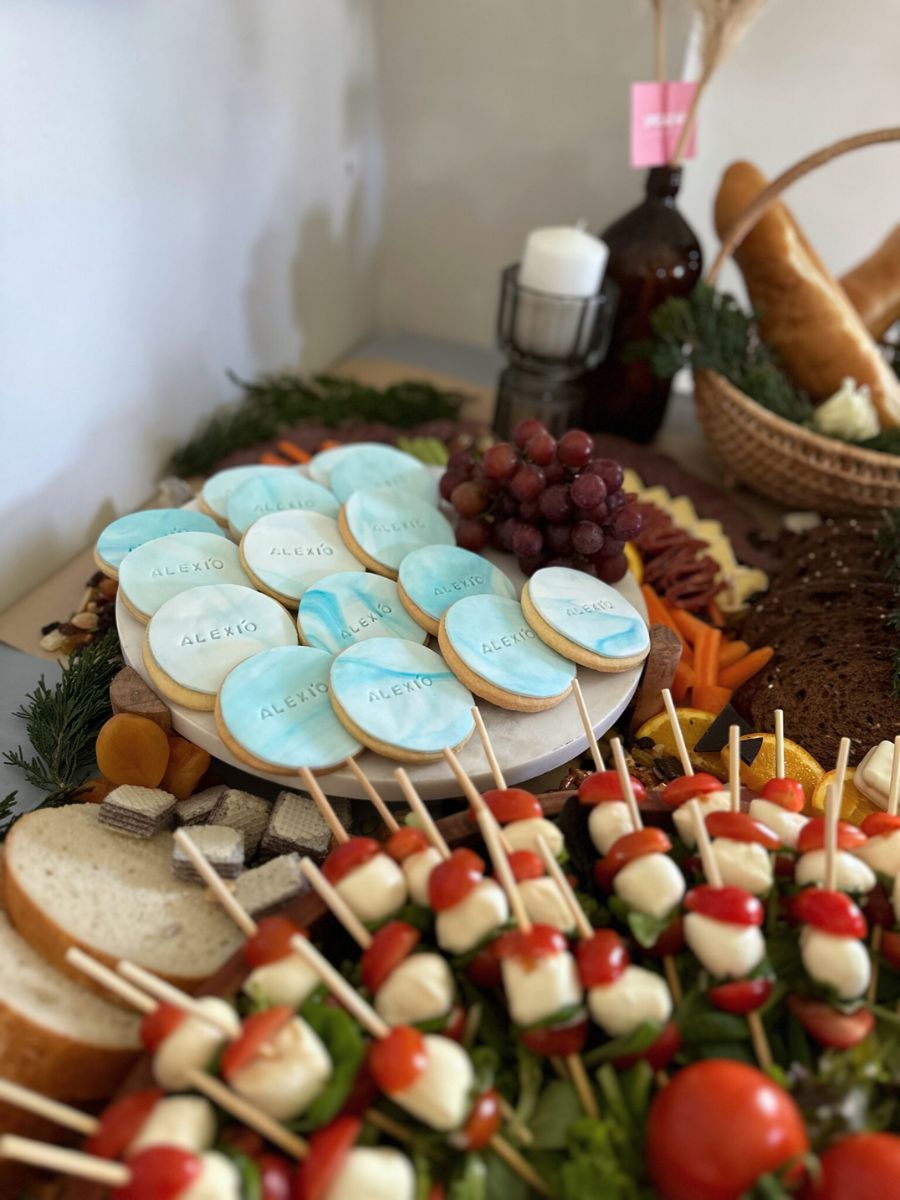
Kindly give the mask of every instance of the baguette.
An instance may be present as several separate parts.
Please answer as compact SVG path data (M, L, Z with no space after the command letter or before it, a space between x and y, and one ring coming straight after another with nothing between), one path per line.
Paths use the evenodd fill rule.
M869 257L841 278L840 282L851 302L874 337L880 339L900 317L900 225L898 225Z
M850 300L813 250L787 208L778 201L771 206L734 252L753 304L759 309L761 336L779 355L796 384L809 394L814 403L824 401L836 392L845 378L852 377L858 385L867 384L884 427L900 425L900 382L884 359ZM766 184L764 176L749 162L735 162L724 173L715 202L715 225L721 238Z

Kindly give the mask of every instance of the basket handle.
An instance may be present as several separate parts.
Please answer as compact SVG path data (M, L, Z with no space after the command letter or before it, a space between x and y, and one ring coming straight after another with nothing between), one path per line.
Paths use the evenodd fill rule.
M731 255L775 201L794 182L830 161L854 150L876 144L900 141L900 125L860 134L840 140L810 155L783 172L767 185L735 220L724 236L720 249L707 274L707 282L714 283L726 259Z

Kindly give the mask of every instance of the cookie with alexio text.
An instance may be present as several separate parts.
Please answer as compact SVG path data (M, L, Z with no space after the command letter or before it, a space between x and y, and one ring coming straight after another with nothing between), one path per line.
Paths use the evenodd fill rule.
M400 563L398 578L399 597L411 617L424 629L436 636L441 617L450 606L466 596L492 594L512 599L518 598L515 587L502 570L480 555L455 545L436 544L422 547L407 554Z

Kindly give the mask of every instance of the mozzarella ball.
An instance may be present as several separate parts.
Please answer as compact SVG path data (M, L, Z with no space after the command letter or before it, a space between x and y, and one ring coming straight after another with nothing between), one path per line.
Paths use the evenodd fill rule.
M188 1089L191 1085L189 1076L193 1070L204 1070L229 1038L219 1027L219 1022L231 1030L234 1037L240 1033L240 1020L232 1007L217 997L201 997L197 1003L217 1021L215 1025L197 1016L189 1015L164 1039L155 1052L153 1060L153 1073L157 1083L167 1092Z
M217 1123L215 1112L211 1104L203 1097L188 1095L162 1097L154 1107L136 1136L128 1147L127 1154L131 1156L151 1146L170 1145L199 1155L213 1146L216 1137Z
M483 878L461 902L436 914L435 933L438 946L449 954L460 955L470 952L509 919L509 908L507 898L502 888L493 879Z
M601 855L606 854L614 842L623 836L633 831L632 817L625 801L608 801L599 803L592 808L588 820L588 831L594 846Z
M421 851L410 855L402 862L402 869L408 889L410 899L416 904L427 907L429 903L428 883L432 870L442 861L439 853L434 847L430 846Z
M564 850L564 836L556 824L544 818L530 818L511 822L503 826L503 834L511 850L527 850L539 855L540 853L538 838L543 838L553 856L558 858Z
M404 874L400 866L385 853L378 853L364 864L351 871L337 883L336 889L358 918L364 923L373 924L384 921L396 912L407 901L407 889Z
M866 843L853 852L855 856L862 860L875 872L894 878L900 874L900 829L896 831L871 837Z
M684 894L685 888L684 878L675 862L665 854L653 853L632 860L617 873L613 881L614 892L633 909L659 919L663 918L678 906Z
M618 979L609 984L590 988L587 993L588 1008L594 1021L610 1037L628 1036L644 1022L666 1023L672 1012L672 997L665 980L653 972L641 967L629 965Z
M841 999L854 999L864 994L869 984L871 968L869 954L864 943L854 938L833 935L806 925L800 932L800 946L803 965L812 979L833 987Z
M320 984L318 976L300 955L292 953L279 960L254 969L245 979L242 990L254 1000L268 1007L285 1005L297 1010Z
M876 883L875 875L869 866L858 858L846 851L837 850L836 855L836 890L852 894L859 894L871 891ZM824 886L825 876L825 850L821 849L807 852L798 859L795 868L795 883L799 886Z
M266 1054L259 1054L232 1076L229 1083L235 1091L278 1121L288 1121L302 1114L321 1092L332 1075L333 1065L327 1050L314 1030L302 1018L294 1017L268 1043Z
M242 1200L242 1187L240 1174L234 1163L223 1154L213 1151L201 1155L201 1175L183 1191L179 1193L178 1200Z
M425 1069L409 1088L391 1095L391 1100L429 1127L440 1132L448 1132L461 1126L469 1114L471 1103L470 1094L475 1083L474 1070L467 1051L451 1039L437 1035L424 1035L427 1063Z
M754 895L762 895L771 889L773 878L773 869L770 854L762 845L722 837L712 840L712 851L720 869L724 885L740 887Z
M517 886L529 919L535 924L549 925L565 933L573 931L576 923L555 881L547 876L523 881Z
M690 849L695 849L696 841L691 813L691 807L687 803L678 807L673 814L673 820L679 836L684 845ZM714 812L730 811L731 807L730 791L725 790L717 790L701 795L696 798L704 818Z
M454 980L449 965L442 956L432 953L411 954L393 970L375 996L375 1008L388 1025L408 1024L412 1025L437 1019L450 1013L454 1000Z
M399 1150L386 1147L353 1147L346 1155L334 1181L327 1189L324 1200L415 1200L416 1190L415 1171L409 1158Z
M792 812L773 802L757 797L750 802L749 814L769 827L781 840L784 846L792 849L796 848L799 834L810 819L801 813Z
M766 950L763 934L757 926L740 925L721 921L699 913L688 913L684 919L684 933L687 944L705 969L717 979L741 979L752 973L764 959Z
M513 1021L520 1026L528 1026L544 1020L560 1010L578 1005L583 994L574 957L566 951L549 956L528 960L512 957L501 959L501 968L508 1009Z

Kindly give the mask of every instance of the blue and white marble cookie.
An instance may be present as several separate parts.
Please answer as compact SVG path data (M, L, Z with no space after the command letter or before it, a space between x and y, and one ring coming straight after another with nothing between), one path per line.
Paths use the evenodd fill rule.
M221 470L208 478L203 485L200 495L201 505L217 520L223 524L228 522L228 501L232 493L248 479L286 473L299 474L299 468L260 464L250 464Z
M213 709L216 694L226 676L242 661L265 650L298 644L293 619L278 602L250 588L231 584L222 584L195 588L174 597L161 607L151 619L146 633L144 661L154 681L166 695L194 708Z
M333 654L338 654L357 642L379 637L397 637L423 644L428 634L414 621L401 604L396 583L386 577L367 572L362 574L344 573L329 576L318 581L305 591L301 598L298 613L298 626L302 642Z
M522 603L528 621L545 641L567 657L600 670L624 670L642 661L649 651L649 631L641 615L616 589L585 573L571 568L551 567L540 569L531 577L523 590Z
M400 564L398 581L401 589L401 599L417 622L431 633L436 634L441 616L454 603L466 596L490 594L516 599L516 588L504 573L484 557L460 547L440 544L422 547L409 553Z
M444 749L464 744L474 728L471 694L455 677L441 656L428 648L400 639L377 638L358 643L340 654L333 662L330 678L332 701L341 720L360 742L388 757L415 762L439 759Z
M241 556L246 569L257 586L292 607L296 607L305 590L321 578L340 572L362 572L365 568L347 547L334 519L317 513L295 510L267 515L254 522L243 536L241 543Z
M146 542L175 533L188 532L208 532L224 537L224 533L209 515L186 508L163 508L138 511L118 518L105 527L98 538L95 548L95 560L102 571L113 578L117 577L118 569L126 555Z
M396 578L401 563L407 554L421 547L436 544L449 547L455 543L454 532L446 518L426 501L399 489L373 488L354 493L342 509L339 518L340 529L349 547L371 570Z
M433 473L418 459L390 445L363 445L347 448L345 453L332 465L329 475L329 487L343 505L358 491L377 487L395 489L405 495L412 493L434 505L438 503L438 483Z
M442 618L439 637L442 652L452 669L476 694L502 707L520 711L536 711L554 706L569 693L575 673L575 666L542 642L527 622L519 601L494 595L477 595L464 598L449 608Z
M228 524L233 533L239 537L257 520L272 513L296 510L317 512L332 518L337 517L340 506L330 491L295 471L282 469L265 475L256 475L243 482L230 493L227 503Z
M216 706L216 721L221 736L236 754L258 768L277 772L295 772L304 765L316 773L331 770L360 751L362 745L351 736L338 719L330 702L328 677L333 658L330 653L307 646L268 649L245 660L232 670L221 685Z
M344 456L349 453L364 448L380 447L383 443L367 442L360 442L337 446L318 452L306 465L306 469L310 478L321 485L330 489L330 483L331 473Z
M219 531L174 533L145 542L127 554L119 566L119 584L125 604L137 618L146 621L168 600L184 591L211 584L224 583L251 586L251 581L242 567L238 548Z

